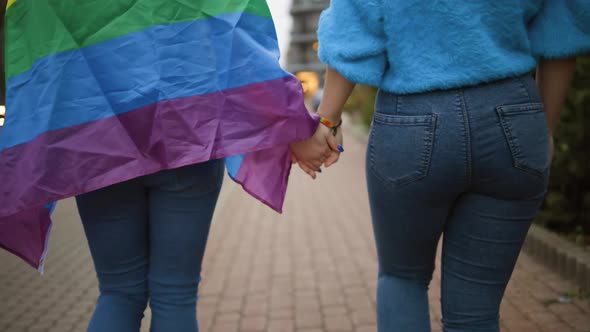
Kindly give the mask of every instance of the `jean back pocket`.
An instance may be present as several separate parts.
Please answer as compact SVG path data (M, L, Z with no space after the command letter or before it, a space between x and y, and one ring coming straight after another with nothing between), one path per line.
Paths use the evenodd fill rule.
M526 104L500 106L496 108L505 137L512 156L514 167L523 171L542 177L546 175L550 166L550 137L543 105L542 103L528 103Z
M417 181L427 176L430 167L436 123L436 114L410 116L375 113L373 124L371 130L369 146L369 167L374 174L382 180L393 186L398 187Z

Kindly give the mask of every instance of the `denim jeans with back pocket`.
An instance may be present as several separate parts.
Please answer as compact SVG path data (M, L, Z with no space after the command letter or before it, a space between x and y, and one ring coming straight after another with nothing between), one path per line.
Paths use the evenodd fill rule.
M473 87L403 96L379 91L367 154L367 180L380 269L378 284L378 325L381 332L403 331L408 332L430 331L430 323L427 290L434 270L437 245L442 234L441 299L444 330L448 332L499 331L499 307L525 237L546 192L550 162L550 139L543 107L533 78L528 75Z

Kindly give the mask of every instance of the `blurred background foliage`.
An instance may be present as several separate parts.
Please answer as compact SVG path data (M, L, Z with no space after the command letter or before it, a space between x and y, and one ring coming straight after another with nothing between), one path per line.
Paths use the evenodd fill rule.
M551 170L551 179L548 192L537 222L552 230L565 234L581 245L590 245L590 183L590 167L589 163L590 137L590 56L585 56L578 60L576 76L568 99L562 112L559 124L555 134L556 151Z

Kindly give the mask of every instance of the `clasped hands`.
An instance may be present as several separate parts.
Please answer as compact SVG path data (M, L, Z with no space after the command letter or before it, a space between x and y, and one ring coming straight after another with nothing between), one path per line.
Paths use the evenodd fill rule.
M320 123L316 131L313 136L306 140L295 143L291 145L292 158L292 162L298 164L301 169L315 180L317 173L321 173L322 166L329 167L335 164L339 159L340 155L343 151L343 139L342 130L337 130L335 136L330 128Z

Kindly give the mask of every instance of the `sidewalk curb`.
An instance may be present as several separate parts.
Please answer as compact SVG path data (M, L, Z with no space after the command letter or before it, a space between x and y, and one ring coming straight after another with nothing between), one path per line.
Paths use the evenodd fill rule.
M528 233L527 238L523 247L523 251L545 266L557 273L562 277L575 283L583 290L590 291L590 253L572 243L549 231L540 226L533 224Z
M573 282L585 291L590 292L590 252L588 252L556 234L549 231L538 225L533 224L528 233L522 251L535 259L536 261L557 273L563 278ZM355 139L364 144L368 143L368 133L367 128L360 124L353 124L349 116L347 128Z

